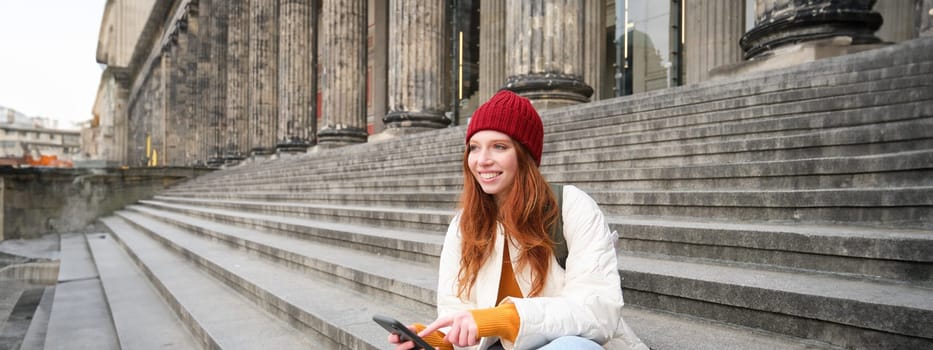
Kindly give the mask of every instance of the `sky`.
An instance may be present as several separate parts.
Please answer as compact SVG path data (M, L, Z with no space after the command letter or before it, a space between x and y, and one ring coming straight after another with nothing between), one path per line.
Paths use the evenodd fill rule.
M92 110L102 69L95 59L98 34L106 0L0 0L0 105L14 109L29 116L38 116L59 120L59 128L75 128L74 124L92 119Z

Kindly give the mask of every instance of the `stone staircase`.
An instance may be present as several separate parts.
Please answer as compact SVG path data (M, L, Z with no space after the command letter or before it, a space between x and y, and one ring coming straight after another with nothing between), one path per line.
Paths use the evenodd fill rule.
M933 347L933 121L933 38L753 76L705 83L545 112L545 143L542 170L550 181L577 185L599 202L612 228L621 234L618 253L628 322L652 349L917 349ZM87 237L122 346L146 330L132 321L133 300L167 310L164 323L182 324L194 342L206 348L259 348L388 349L385 332L370 320L374 313L392 315L406 323L433 321L437 264L444 232L454 213L460 187L464 126L384 141L271 160L258 160L203 176L101 220L111 233ZM125 295L134 288L152 291L143 297ZM115 284L104 274L134 276Z

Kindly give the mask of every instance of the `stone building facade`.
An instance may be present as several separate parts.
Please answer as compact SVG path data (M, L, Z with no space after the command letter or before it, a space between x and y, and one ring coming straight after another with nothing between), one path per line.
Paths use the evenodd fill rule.
M29 117L22 113L10 108L0 106L0 164L7 165L22 165L22 158L27 155L37 159L43 156L54 156L58 159L70 161L80 156L81 150L81 131L60 129L57 121L39 117Z
M107 3L97 60L106 65L94 114L114 150L106 155L131 166L152 165L192 166L234 164L248 157L303 152L319 147L335 147L463 124L473 109L501 88L509 88L531 99L541 110L704 81L713 78L822 58L829 53L782 60L781 53L793 45L830 39L830 46L846 46L833 54L919 37L929 31L930 1L814 1L804 5L792 0L713 0L705 1L459 0L437 1L395 0L186 0L160 1L114 0ZM829 22L812 13L833 13ZM884 27L881 18L898 18Z

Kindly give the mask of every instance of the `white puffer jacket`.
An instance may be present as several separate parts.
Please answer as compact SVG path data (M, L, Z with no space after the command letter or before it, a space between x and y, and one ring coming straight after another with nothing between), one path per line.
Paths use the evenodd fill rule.
M542 293L536 298L506 298L502 303L514 303L521 319L521 326L514 343L502 340L506 349L535 349L561 336L575 335L594 340L608 349L648 349L622 321L621 312L623 301L618 271L615 244L618 238L616 233L610 230L596 202L584 192L573 186L563 186L562 218L564 223L563 230L569 253L565 270L560 267L555 259L552 263ZM439 317L458 311L496 307L503 253L501 243L495 244L493 253L479 270L476 283L471 291L469 300L461 300L456 296L461 250L458 214L452 221L448 229L441 257L437 300ZM520 288L525 295L531 290L530 269L526 268L514 273ZM498 337L486 337L474 349L485 349L497 341ZM509 242L510 258L519 257L518 248ZM500 224L496 237L498 243L504 238Z

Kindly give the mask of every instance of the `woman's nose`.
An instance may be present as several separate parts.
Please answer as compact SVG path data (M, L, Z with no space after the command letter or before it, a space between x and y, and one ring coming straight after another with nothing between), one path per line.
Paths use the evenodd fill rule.
M488 150L484 149L479 151L480 152L478 156L478 162L481 164L488 164L492 162L492 159Z

